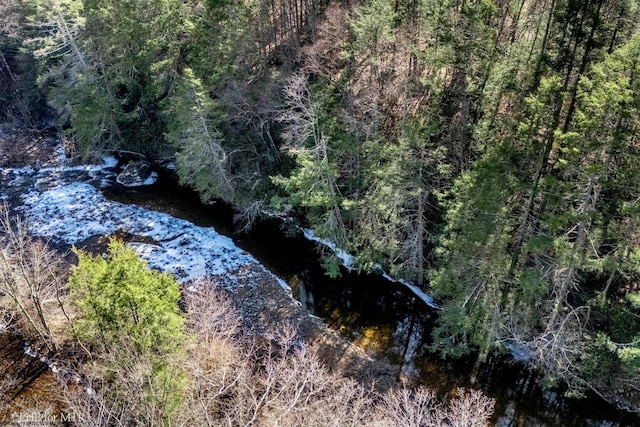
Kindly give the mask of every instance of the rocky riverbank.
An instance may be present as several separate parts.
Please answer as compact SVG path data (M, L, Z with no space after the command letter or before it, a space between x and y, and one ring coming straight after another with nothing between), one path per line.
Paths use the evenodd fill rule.
M198 227L186 221L136 206L124 205L108 200L101 193L99 189L115 185L116 172L113 163L71 165L55 132L4 128L0 135L0 198L9 205L11 212L22 216L27 220L32 234L47 239L51 245L65 253L73 245L95 253L103 252L110 237L117 237L129 242L153 268L171 272L186 286L201 278L207 278L227 291L241 315L244 329L255 336L265 336L283 324L291 324L297 328L301 337L319 354L324 362L350 376L367 382L375 379L378 386L385 387L395 382L398 369L372 360L360 349L329 328L318 318L307 314L292 296L286 284L230 240L209 227ZM56 401L55 382L46 366L21 351L1 354L0 365L11 366L21 363L32 367L30 375L22 375L23 370L6 369L5 396L9 396L3 415L27 410L31 399L28 385L40 382L47 383L50 407L60 409L60 402ZM3 332L3 339L18 340L18 333ZM42 396L32 405L46 403L47 399Z

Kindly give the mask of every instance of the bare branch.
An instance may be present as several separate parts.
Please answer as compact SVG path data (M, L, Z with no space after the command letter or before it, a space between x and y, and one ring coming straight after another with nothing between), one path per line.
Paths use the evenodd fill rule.
M30 338L52 350L57 350L60 339L67 333L66 329L68 325L65 321L64 308L61 304L65 275L61 257L44 243L29 236L27 225L18 218L11 218L7 204L0 206L0 299L7 299L16 311L15 316L24 330L29 332ZM60 321L65 325L60 327Z

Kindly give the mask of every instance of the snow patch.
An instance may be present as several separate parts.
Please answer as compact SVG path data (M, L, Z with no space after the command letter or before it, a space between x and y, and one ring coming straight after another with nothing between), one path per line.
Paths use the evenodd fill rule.
M514 342L510 342L505 344L505 348L508 350L516 361L526 363L531 361L532 357L532 353L530 349L526 345Z
M231 239L218 233L212 227L200 227L188 222L160 212L151 211L134 205L126 205L106 199L102 194L91 185L84 183L74 183L40 193L34 191L23 196L23 211L33 234L72 244L80 242L92 236L112 234L118 230L140 236L151 238L157 244L141 243L130 243L132 247L148 262L150 267L173 273L179 281L185 282L209 275L223 275L228 278L234 278L231 272L248 263L259 264L253 257L236 246ZM289 287L280 279L281 286L290 292Z
M115 156L111 155L107 156L102 157L103 162L103 166L107 168L114 168L118 166L119 161Z
M403 285L409 289L414 295L420 299L426 304L431 307L435 309L439 309L442 307L433 300L435 299L423 291L417 286L405 280L395 278L385 272L382 275L388 280L394 282L399 283Z
M61 166L47 167L35 169L31 166L19 168L7 168L3 169L4 174L10 172L16 175L27 175L31 177L36 173L38 176L52 173L62 173L78 171L89 172L97 172L104 169L104 165L98 165L84 164L86 165L70 166Z
M148 178L144 181L142 185L150 185L154 184L157 180L158 179L158 175L156 172L152 171Z
M330 248L341 262L347 269L352 269L354 257L338 247L334 242L315 236L314 231L310 229L303 229L304 236L309 240L317 242L321 244Z
M55 151L57 158L57 163L62 166L66 165L68 159L64 148L62 138L58 137L60 143L56 144Z
M287 283L287 282L282 279L281 278L274 275L273 275L277 282L287 293L292 294L292 289ZM300 304L300 302L296 300L297 303Z
M156 182L158 178L158 174L155 172L153 170L147 178L143 180L139 180L132 182L125 182L119 175L116 180L116 182L126 187L136 187L152 185Z

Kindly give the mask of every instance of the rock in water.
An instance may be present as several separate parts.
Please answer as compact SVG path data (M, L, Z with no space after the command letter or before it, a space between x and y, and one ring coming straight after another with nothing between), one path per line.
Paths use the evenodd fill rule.
M124 168L117 177L116 181L120 184L129 187L148 185L155 183L157 179L157 174L151 170L150 164L146 161L130 161Z

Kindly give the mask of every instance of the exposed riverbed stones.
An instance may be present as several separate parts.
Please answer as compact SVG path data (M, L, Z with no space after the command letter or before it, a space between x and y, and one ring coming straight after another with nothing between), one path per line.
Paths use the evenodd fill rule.
M319 318L308 315L293 298L287 285L244 251L236 247L230 239L182 220L138 207L128 207L107 200L95 189L115 181L115 174L109 165L84 165L68 166L56 136L51 134L33 146L37 152L30 158L33 164L22 162L15 163L9 155L0 159L0 198L11 205L12 211L21 213L27 217L33 233L48 239L53 246L66 251L74 243L92 251L100 251L100 246L112 236L128 241L148 260L153 268L172 271L188 286L189 281L207 276L229 293L242 317L245 330L249 333L264 336L284 323L297 327L300 334L327 364L353 377L368 380L375 376L378 386L385 387L394 382L397 368L371 360L363 351L327 327ZM19 397L23 377L12 375L12 393ZM29 137L11 138L12 144L29 143ZM32 358L22 352L13 358L27 361ZM83 220L89 218L97 228L91 230ZM13 364L19 361L9 359L0 360L2 364ZM45 366L40 375L53 375ZM1 138L0 144L7 144L7 132ZM16 145L11 147L17 154L20 148ZM55 391L49 395L55 401Z
M117 176L116 180L118 183L127 187L136 187L148 185L151 185L156 182L158 176L156 172L152 171L151 166L145 159L140 161L132 161L126 164L122 171Z

